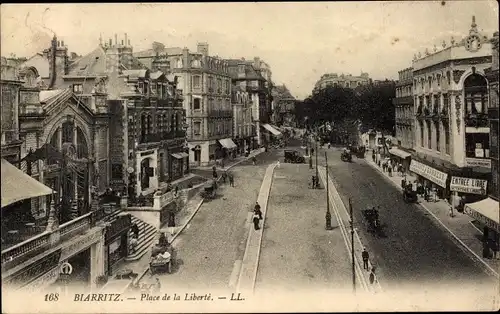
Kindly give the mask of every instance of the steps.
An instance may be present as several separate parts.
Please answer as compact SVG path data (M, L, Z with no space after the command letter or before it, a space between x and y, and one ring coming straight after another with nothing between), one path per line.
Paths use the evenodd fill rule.
M136 223L139 228L139 243L136 249L136 252L130 255L125 258L126 261L134 261L140 259L151 247L156 238L157 232L156 228L131 214L131 218L132 224ZM128 213L125 211L123 211L118 208L108 216L107 220L112 221L115 217L121 213ZM130 240L133 234L130 230L128 236Z

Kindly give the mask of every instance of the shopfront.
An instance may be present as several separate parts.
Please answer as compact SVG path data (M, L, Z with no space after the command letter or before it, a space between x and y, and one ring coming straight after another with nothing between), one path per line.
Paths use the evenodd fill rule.
M178 153L174 153L170 154L171 158L170 159L170 180L173 181L178 179L181 178L188 168L188 160L189 154L184 152L176 152Z
M403 167L403 169L405 173L409 170L411 158L411 154L401 149L395 147L388 150L391 155L391 159L394 159L398 164L400 163Z
M108 275L112 275L114 270L127 255L128 253L128 233L130 229L131 225L131 214L121 214L106 228L105 241L105 247L107 259L106 268Z
M447 187L447 182L448 174L444 172L438 170L428 165L422 163L416 160L411 160L410 166L409 170L414 173L418 175L419 183L426 187L430 188L430 190L434 192L437 198L448 198Z
M471 178L455 176L452 175L450 183L450 191L452 194L452 204L458 211L462 212L464 208L465 203L469 203L478 201L484 198L486 194L487 190L487 180L480 179L476 178Z
M227 138L223 139L219 139L218 141L221 146L220 148L222 152L222 157L225 158L231 157L235 157L236 150L237 146L233 141L231 138Z
M483 257L490 258L496 255L498 257L500 238L500 213L498 201L490 197L489 197L477 202L465 204L464 209L464 213L480 223L483 235L482 239L483 247Z

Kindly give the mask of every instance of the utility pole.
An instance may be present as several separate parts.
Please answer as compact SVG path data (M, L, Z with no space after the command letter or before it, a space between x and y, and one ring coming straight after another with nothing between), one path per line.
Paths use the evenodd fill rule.
M315 155L316 161L316 178L320 178L318 176L318 143L317 138L315 139L316 145L315 143L316 157Z
M351 198L349 198L350 219L351 237L351 249L352 269L352 278L353 292L356 293L356 281L355 262L354 243L354 235L353 216L353 209L352 205Z
M331 221L330 205L329 198L329 173L328 166L327 153L325 150L325 155L326 175L326 195L327 207L325 219L326 221L326 230L332 230Z

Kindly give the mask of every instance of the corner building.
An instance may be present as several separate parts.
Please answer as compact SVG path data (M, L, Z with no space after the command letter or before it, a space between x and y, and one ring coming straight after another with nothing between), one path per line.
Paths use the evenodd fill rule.
M469 35L457 42L452 38L450 46L444 42L439 50L435 45L432 53L426 50L423 56L415 56L413 62L413 83L415 110L415 151L409 169L418 175L421 182L436 192L438 198L447 198L455 208L462 212L464 203L474 201L485 197L491 165L490 157L489 128L487 117L488 83L483 71L492 64L491 45L487 37L479 33L473 16Z

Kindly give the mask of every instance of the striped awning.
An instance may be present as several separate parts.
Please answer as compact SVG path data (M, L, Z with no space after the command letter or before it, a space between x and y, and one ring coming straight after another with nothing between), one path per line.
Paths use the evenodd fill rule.
M219 142L224 148L229 149L233 149L237 147L237 145L233 142L231 138L226 138L224 139L220 139L218 140Z
M474 203L465 204L464 208L464 212L471 217L479 221L487 226L491 229L498 231L500 231L499 203L495 200L489 197Z
M1 207L9 205L21 200L52 194L53 190L30 176L14 166L4 159L1 159Z

